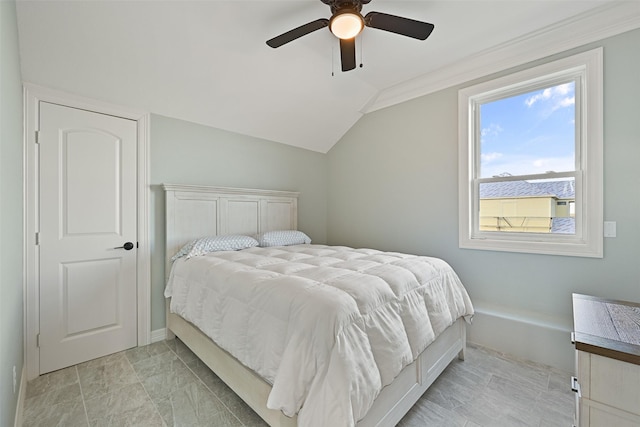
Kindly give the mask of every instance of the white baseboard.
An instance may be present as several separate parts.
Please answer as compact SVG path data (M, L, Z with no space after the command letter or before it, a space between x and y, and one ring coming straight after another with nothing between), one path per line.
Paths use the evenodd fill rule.
M23 424L23 420L24 404L26 392L27 385L26 374L26 370L23 365L21 372L18 394L17 404L15 417L14 422L14 427L21 427Z
M162 341L166 339L166 328L163 328L151 331L151 343Z
M563 321L543 319L529 313L514 313L494 307L488 307L474 304L476 313L471 324L467 330L467 341L495 350L512 355L518 358L554 367L568 373L574 373L574 365L575 349L570 340L570 325L566 325Z

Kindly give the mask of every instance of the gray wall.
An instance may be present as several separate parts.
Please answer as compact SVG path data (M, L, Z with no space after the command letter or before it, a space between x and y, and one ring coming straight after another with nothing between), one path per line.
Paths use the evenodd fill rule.
M572 326L571 292L578 292L611 298L640 301L640 120L639 98L640 94L640 31L636 30L569 52L573 53L604 45L604 121L604 219L617 222L617 238L605 238L604 259L535 255L458 249L457 97L459 88L485 79L454 87L366 115L329 152L328 242L418 253L444 258L456 269L481 313L470 329L470 338L488 346L511 352L520 350L521 356L566 368L573 363L568 333ZM538 328L550 333L562 332L557 338L563 345L537 336ZM558 357L549 359L543 346L563 347ZM519 332L511 341L510 328ZM495 328L505 328L503 337Z
M164 213L164 195L159 187L162 183L213 185L217 186L296 191L300 191L298 228L308 234L315 243L325 243L327 231L326 207L327 203L326 155L289 146L162 116L151 115L151 162L150 182L152 186L151 205L152 321L152 331L165 327L163 291L164 287L165 231Z
M18 387L23 365L23 230L22 167L23 163L22 148L22 111L23 107L21 75L19 63L18 40L15 5L15 1L0 1L0 243L0 426L13 426L18 394L13 392L12 379L12 368L16 367Z
M164 197L158 186L163 183L212 185L300 191L299 228L309 234L315 243L345 244L439 256L450 262L459 273L478 307L498 315L569 330L571 322L570 293L577 292L640 301L640 247L640 167L640 123L637 102L640 92L640 60L637 54L640 30L599 42L605 49L605 219L618 222L618 238L605 240L605 259L594 259L462 250L457 247L457 86L364 116L327 155L317 153L162 116L151 116L151 182L152 330L164 328ZM22 187L15 184L22 181L22 100L15 9L14 1L0 1L1 48L0 57L0 288L0 425L12 425L17 397L11 388L11 369L14 364L21 375L23 357L22 268ZM508 347L504 341L487 342L495 347Z

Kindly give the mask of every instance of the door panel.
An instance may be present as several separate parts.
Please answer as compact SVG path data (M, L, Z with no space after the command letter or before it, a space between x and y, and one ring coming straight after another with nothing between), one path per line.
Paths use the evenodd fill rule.
M62 285L63 295L63 312L66 312L66 330L64 334L67 338L87 331L94 332L100 329L105 329L118 326L119 320L117 294L118 296L118 281L121 264L119 259L105 259L101 260L65 263L61 265L63 269Z
M63 132L62 139L62 170L66 172L62 178L63 211L62 216L65 221L64 235L111 234L118 237L122 233L119 215L120 181L122 140L115 135L105 134L96 129L92 132L76 130L72 130ZM101 195L87 204L86 196L93 193ZM101 160L88 163L87 159Z
M137 132L135 121L57 105L41 102L39 140L39 190L40 308L40 370L41 374L129 348L137 344L136 258L137 222L136 166ZM132 250L119 249L128 241L135 243Z

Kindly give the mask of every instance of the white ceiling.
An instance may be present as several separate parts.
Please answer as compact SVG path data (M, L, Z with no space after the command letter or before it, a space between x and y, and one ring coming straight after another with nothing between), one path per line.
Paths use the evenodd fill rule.
M341 73L338 40L325 28L276 49L269 48L264 41L312 20L330 17L329 7L319 0L255 0L96 1L18 0L17 11L23 81L126 107L134 108L325 153L366 113L489 73L640 26L640 1L603 0L375 0L364 6L363 13L378 11L433 23L436 29L425 42L366 27L356 44L358 61L364 67Z

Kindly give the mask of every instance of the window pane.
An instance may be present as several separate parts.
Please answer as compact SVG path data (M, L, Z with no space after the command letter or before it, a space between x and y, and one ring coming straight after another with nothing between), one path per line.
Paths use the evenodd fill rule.
M602 47L539 65L460 89L458 93L459 129L459 248L543 254L597 257L603 257L603 80Z
M575 81L566 83L486 103L480 105L479 125L480 133L480 165L479 178L499 176L515 176L545 173L549 171L560 172L575 171Z
M558 180L524 180L480 183L479 230L486 231L567 234L575 234L575 180L573 178Z

